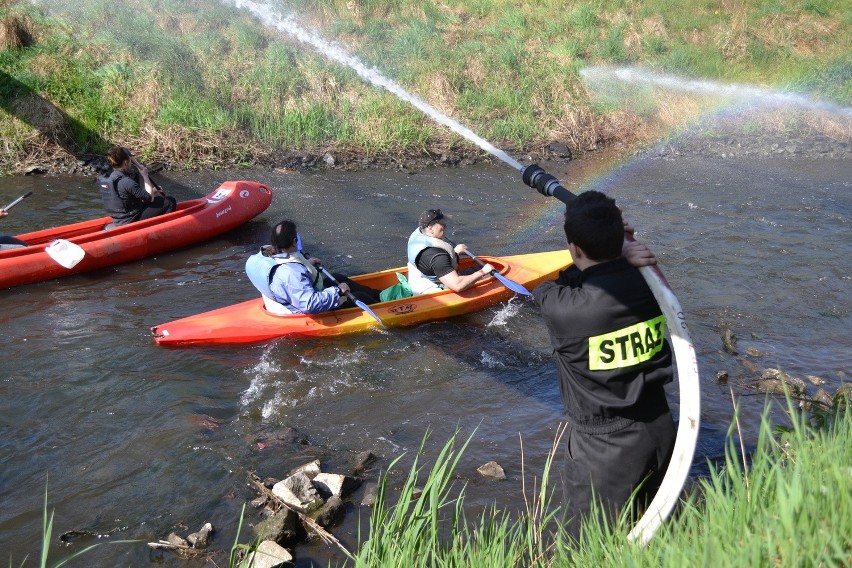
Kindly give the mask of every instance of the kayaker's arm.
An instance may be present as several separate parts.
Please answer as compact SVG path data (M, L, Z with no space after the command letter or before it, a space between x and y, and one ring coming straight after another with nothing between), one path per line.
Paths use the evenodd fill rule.
M317 291L312 284L310 275L302 265L297 263L285 263L276 271L275 276L269 286L275 296L275 300L281 302L282 297L299 312L311 314L331 310L338 306L341 293L338 287L333 286Z
M455 292L460 292L470 287L481 278L493 271L492 265L487 264L474 273L467 275L460 275L457 271L453 271L438 278L442 284Z
M145 190L152 199L157 195L162 195L164 198L166 195L165 191L157 184L150 179L148 169L136 160L129 150L125 149L130 158L131 162L135 165L143 181Z

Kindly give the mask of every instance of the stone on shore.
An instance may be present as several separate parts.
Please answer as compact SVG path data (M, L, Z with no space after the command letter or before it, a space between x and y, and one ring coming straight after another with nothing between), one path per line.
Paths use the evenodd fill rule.
M332 495L319 510L316 514L315 519L318 524L325 529L328 529L342 520L345 514L345 507L343 502L340 497L336 495Z
M187 536L187 540L195 549L202 549L208 547L211 541L211 535L215 529L210 522L204 524L200 530Z
M304 537L306 533L302 525L296 512L285 508L280 510L255 525L254 531L259 540L271 540L284 547L292 547Z
M804 392L805 388L804 381L795 377L792 377L779 369L767 368L756 382L756 386L762 391L772 394L783 394L787 391L794 395L798 395Z
M314 461L304 464L294 469L289 472L288 476L292 476L298 473L302 473L306 475L309 479L314 479L315 476L321 472L321 465L319 460L314 460Z
M311 480L305 473L300 472L290 476L273 486L272 492L283 501L288 507L307 514L319 509L323 505L323 500L314 486Z
M502 467L496 461L491 461L478 467L477 470L482 476L498 480L505 480L506 476Z
M314 485L323 497L336 496L342 498L346 497L361 485L363 479L339 474L325 473L320 473L315 476L312 481Z
M285 549L273 541L267 540L260 543L256 550L247 555L245 559L240 563L240 568L281 568L292 563L293 559L292 555Z

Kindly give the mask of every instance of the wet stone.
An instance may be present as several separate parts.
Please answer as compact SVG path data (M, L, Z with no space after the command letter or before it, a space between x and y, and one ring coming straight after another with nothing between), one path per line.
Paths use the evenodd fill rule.
M187 536L187 540L195 549L203 549L210 545L212 535L214 528L210 522L204 524L200 530Z
M323 500L314 486L311 480L305 473L299 472L278 483L272 488L272 492L283 501L287 506L304 513L309 513L317 509L322 506Z
M310 479L312 479L321 472L321 464L319 460L315 460L295 468L289 472L288 476L292 476L296 474L301 473L305 475Z
M327 497L332 496L345 497L360 486L363 480L358 478L338 474L324 473L319 473L312 480L314 485L322 496Z
M502 467L495 461L491 461L478 467L477 470L482 476L498 480L505 480L506 476Z
M243 562L239 566L242 568L281 568L285 566L290 566L293 560L292 555L285 549L276 543L268 540L260 543L256 550L247 555Z
M271 540L282 546L287 547L293 546L302 539L305 533L298 516L296 512L282 507L281 510L258 523L254 528L255 535L261 540Z
M339 523L343 518L345 514L345 507L343 502L338 496L334 495L328 499L324 505L317 511L315 518L316 522L322 527L327 529Z
M772 394L779 394L784 395L786 390L795 395L803 393L805 388L804 382L800 379L793 377L778 369L771 368L767 368L756 382L756 386L762 391Z

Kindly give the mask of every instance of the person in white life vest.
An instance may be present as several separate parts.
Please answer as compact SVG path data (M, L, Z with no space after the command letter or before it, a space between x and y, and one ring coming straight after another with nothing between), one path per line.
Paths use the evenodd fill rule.
M356 283L341 275L333 274L340 285L326 286L321 273L316 266L321 264L320 259L301 253L301 241L293 221L284 220L273 228L270 244L247 260L246 271L251 283L262 293L266 310L277 315L300 314L312 314L355 305L346 296L350 292L366 304L378 302L378 292L370 288Z
M492 265L488 264L470 274L461 275L458 271L458 255L467 251L467 245L463 244L454 245L445 238L447 218L439 209L428 209L421 214L418 227L409 237L407 251L408 282L414 294L422 294L444 289L450 289L457 292L467 289L483 277L493 271Z

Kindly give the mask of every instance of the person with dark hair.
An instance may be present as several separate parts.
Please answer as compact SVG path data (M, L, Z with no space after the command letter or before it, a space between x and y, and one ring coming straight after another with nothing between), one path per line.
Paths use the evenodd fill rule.
M176 200L169 196L151 181L146 168L140 164L135 163L138 175L133 172L134 160L127 149L115 145L107 152L107 159L113 170L107 175L98 176L97 181L106 212L113 218L108 227L123 225L174 211L176 207ZM139 177L144 185L140 185Z
M407 249L408 268L408 282L413 294L422 294L444 289L450 289L457 292L467 289L483 277L493 271L492 265L488 264L470 274L459 274L458 269L458 256L467 250L467 245L462 243L455 245L444 237L448 220L440 209L428 209L421 214L418 226L409 237Z
M563 492L563 514L569 534L578 537L582 521L591 514L593 499L600 506L599 510L611 520L630 503L635 491L635 512L647 505L659 487L674 449L675 429L663 386L672 380L672 354L664 335L665 319L638 267L656 264L656 258L647 246L636 241L625 242L624 233L633 231L625 224L614 200L599 192L587 191L566 205L564 229L573 265L561 272L556 280L543 283L533 290L549 333L558 374L561 396L568 415L568 428L564 439L565 463L561 473Z
M379 292L350 280L346 277L338 274L333 275L340 284L327 286L317 266L322 264L320 259L303 254L295 222L285 219L273 228L269 244L247 259L246 272L251 282L262 294L266 309L272 313L282 315L297 313L313 314L343 307L352 307L356 304L346 297L349 292L366 304L377 303Z

